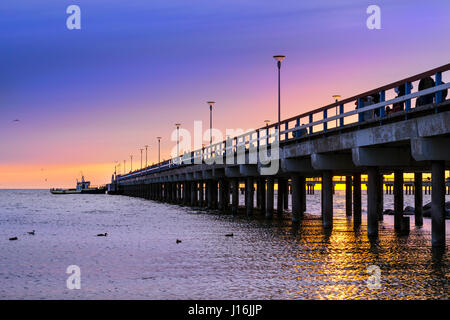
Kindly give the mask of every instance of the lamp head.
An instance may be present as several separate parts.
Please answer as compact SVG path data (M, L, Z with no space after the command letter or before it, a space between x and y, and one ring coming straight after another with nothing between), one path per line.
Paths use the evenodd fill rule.
M287 56L281 55L277 55L273 56L273 57L276 61L281 63L285 58Z
M339 95L333 95L332 97L337 101L342 97Z
M181 125L180 123L176 123L175 125L178 129Z
M208 101L207 104L211 106L215 104L215 101Z

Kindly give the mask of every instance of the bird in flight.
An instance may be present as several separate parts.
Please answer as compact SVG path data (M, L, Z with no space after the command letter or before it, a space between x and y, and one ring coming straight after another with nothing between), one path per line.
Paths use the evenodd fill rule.
M13 122L19 122L21 120L17 119L14 119Z

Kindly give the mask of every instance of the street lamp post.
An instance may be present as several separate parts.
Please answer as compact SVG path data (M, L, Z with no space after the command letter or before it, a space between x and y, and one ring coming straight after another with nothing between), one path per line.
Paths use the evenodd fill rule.
M332 96L334 100L335 98L335 102L338 102L341 97L340 95L334 95ZM336 115L338 115L338 105L336 105ZM338 126L338 119L336 119L336 129Z
M132 169L133 159L133 155L130 155L130 172L134 171Z
M142 169L143 152L144 149L142 148L140 148L140 154L141 158L140 165L140 169Z
M215 103L215 101L208 101L207 104L209 105L210 109L210 145L212 145L212 110L213 106Z
M177 163L179 159L178 159L180 155L179 150L179 129L181 125L180 123L176 123L175 125L177 129Z
M270 120L266 120L264 121L266 124L266 137L267 135L266 143L267 147L269 144L269 130L268 125L269 127Z
M145 165L146 169L148 165L147 163L149 163L147 161L148 145L145 145L146 156L145 159Z
M272 57L277 61L278 73L278 143L280 140L280 134L281 130L280 125L280 120L281 114L280 116L281 109L280 86L280 77L281 63L285 58L285 56L281 55L276 55Z
M162 137L157 137L158 141L158 164L159 168L161 166L160 161L160 142Z
M126 174L126 160L124 160L124 165L123 174Z

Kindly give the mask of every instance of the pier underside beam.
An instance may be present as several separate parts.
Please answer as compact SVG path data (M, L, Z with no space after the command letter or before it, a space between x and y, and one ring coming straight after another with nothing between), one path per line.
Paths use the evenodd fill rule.
M313 153L311 156L311 163L313 168L317 170L351 170L355 169L352 160L352 156L349 154L325 154Z
M281 159L281 169L283 172L290 173L294 172L299 173L312 173L315 171L311 164L311 159L307 158L303 159Z
M450 161L450 137L437 137L433 138L427 138L411 139L411 153L413 158L418 161L434 160L437 161Z
M352 159L353 163L357 166L363 166L367 167L374 166L407 166L411 164L411 157L409 148L375 147L371 148L367 147L360 147L352 149Z

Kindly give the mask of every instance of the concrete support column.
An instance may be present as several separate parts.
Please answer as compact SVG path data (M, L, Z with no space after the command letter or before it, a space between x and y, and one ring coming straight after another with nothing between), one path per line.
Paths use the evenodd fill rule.
M378 219L379 221L378 212L378 196L379 194L377 189L379 182L378 183L379 177L379 171L377 167L368 167L368 186L367 190L368 204L367 224L368 228L368 237L374 237L378 236Z
M432 247L445 247L445 223L446 225L445 218L446 213L445 210L445 161L432 161L432 205L431 209L432 227Z
M218 207L218 182L216 180L212 180L211 182L212 188L212 207L213 209L217 209Z
M232 213L233 215L237 214L238 210L239 202L239 179L235 178L232 181Z
M208 180L207 183L207 205L208 209L212 209L213 207L213 182L212 180Z
M172 202L177 203L177 183L175 182L173 183L172 184Z
M353 177L353 220L354 228L356 229L360 227L361 223L361 209L362 205L361 204L361 175L360 173L356 173Z
M204 206L204 188L203 181L200 181L199 184L199 195L198 204L200 207Z
M284 206L284 188L285 184L284 183L283 178L278 178L278 182L277 199L277 213L278 215L282 215Z
M264 215L266 211L266 182L265 178L260 178L259 181L260 181L259 185L260 189L260 211L262 215Z
M403 170L398 169L394 171L394 226L395 230L400 231L401 229L401 225L403 217L403 206L404 202L403 193Z
M352 216L352 176L346 176L345 194L346 204L346 216Z
M247 177L246 190L246 212L247 216L251 216L253 214L254 200L254 182L253 177Z
M258 208L259 210L261 203L261 194L260 190L261 192L260 180L258 179L256 179L256 187L257 185L256 194L256 208Z
M376 186L377 194L377 211L378 219L379 221L383 221L384 219L383 215L384 203L383 182L383 174L381 174L379 173L377 177L377 182Z
M423 224L423 200L422 181L423 177L421 172L415 172L414 175L414 186L415 192L414 190L415 206L415 225L418 226L422 226Z
M191 206L196 206L197 204L197 182L195 181L193 182L191 182L190 191L190 198L191 196L190 202Z
M302 176L298 175L294 175L291 177L292 187L292 222L296 223L300 221L300 220L303 215L304 210L302 209L304 208L303 203L304 199L303 195L305 192L305 178Z
M266 218L270 219L273 217L274 205L274 178L275 177L271 176L267 178L267 179L266 208Z
M333 225L333 183L332 178L333 176L331 171L327 170L323 172L322 178L323 198L322 203L322 207L323 227L326 229L331 229Z
M223 210L227 210L229 209L230 199L230 184L229 180L225 180L223 181L224 185L223 196L223 201L224 205Z
M221 178L218 182L218 209L222 211L224 208L224 180L222 179Z
M283 189L283 197L284 209L287 210L288 210L289 206L289 183L287 178L285 179L283 179L284 184Z

